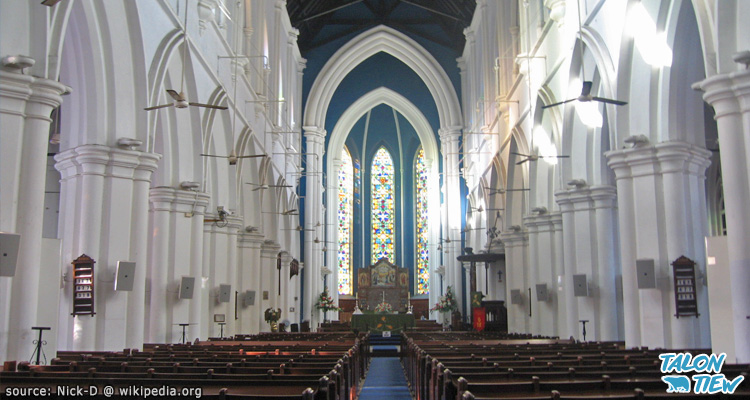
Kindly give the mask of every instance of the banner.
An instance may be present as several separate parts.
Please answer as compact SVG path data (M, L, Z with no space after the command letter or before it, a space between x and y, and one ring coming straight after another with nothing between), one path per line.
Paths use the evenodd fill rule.
M485 307L473 308L473 329L476 331L484 331L486 324L486 312Z

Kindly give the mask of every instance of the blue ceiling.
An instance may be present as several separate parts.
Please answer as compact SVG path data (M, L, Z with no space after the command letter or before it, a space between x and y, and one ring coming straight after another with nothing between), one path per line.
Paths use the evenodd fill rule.
M384 24L411 36L416 36L452 50L459 56L463 49L465 40L462 30L470 24L476 4L475 0L288 0L287 9L293 26L300 30L298 44L303 56L309 51L342 38L365 31L374 26Z

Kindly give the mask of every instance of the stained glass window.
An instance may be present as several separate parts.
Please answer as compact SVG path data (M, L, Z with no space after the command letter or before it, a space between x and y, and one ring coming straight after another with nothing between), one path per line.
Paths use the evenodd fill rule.
M393 162L389 152L382 146L376 153L372 163L371 171L372 215L372 263L385 256L390 262L394 263L394 244L395 240L394 231L395 207L394 192L395 187Z
M338 227L338 293L344 295L348 295L352 294L352 269L351 256L352 214L352 204L354 183L353 180L353 166L352 159L347 149L343 148L341 156L342 162L338 174L338 209L337 213Z
M415 215L417 263L416 262L417 288L417 294L425 294L429 293L429 261L428 238L428 219L427 196L427 171L424 158L424 151L420 147L415 162L415 188L416 210Z

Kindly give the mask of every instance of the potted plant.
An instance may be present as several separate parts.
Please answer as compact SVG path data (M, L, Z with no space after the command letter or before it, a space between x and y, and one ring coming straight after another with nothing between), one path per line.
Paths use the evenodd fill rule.
M385 314L388 313L392 313L392 306L388 303L384 301L382 301L382 302L376 305L375 310L376 313L381 313Z
M324 315L324 321L327 321L327 311L339 311L343 310L335 304L333 299L328 293L327 287L324 287L323 291L319 296L315 304L314 305L316 309L323 311Z
M275 310L271 308L265 309L264 317L265 321L269 324L271 328L271 332L278 332L278 325L277 321L280 319L281 313L281 309L279 308Z
M437 303L429 311L436 311L442 313L443 317L443 326L444 330L447 329L450 324L450 313L457 310L458 308L451 286L448 286L446 292L444 296L440 296Z

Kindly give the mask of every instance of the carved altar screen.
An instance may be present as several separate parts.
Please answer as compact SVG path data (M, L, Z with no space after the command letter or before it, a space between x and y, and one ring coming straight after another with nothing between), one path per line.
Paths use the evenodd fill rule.
M409 282L408 271L406 268L401 268L391 263L385 258L381 258L372 266L360 270L358 282L359 286L358 295L361 310L374 310L377 304L384 300L392 306L394 312L405 312L408 304L408 286Z

